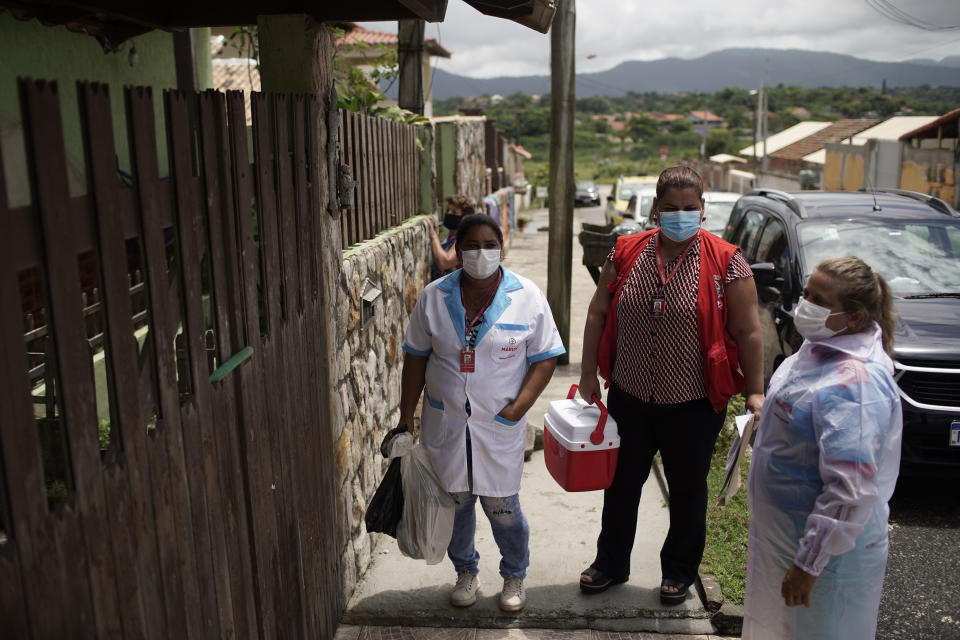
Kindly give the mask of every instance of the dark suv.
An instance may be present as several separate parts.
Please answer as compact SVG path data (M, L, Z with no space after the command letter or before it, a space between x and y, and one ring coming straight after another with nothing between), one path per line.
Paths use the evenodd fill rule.
M803 340L793 326L792 310L799 299L805 281L817 263L826 258L856 255L885 277L892 289L899 318L895 338L895 377L900 387L904 424L901 471L960 474L960 215L942 200L914 192L881 189L870 192L786 192L758 188L739 199L730 217L723 238L740 246L754 273L759 295L766 381L784 358L798 349Z

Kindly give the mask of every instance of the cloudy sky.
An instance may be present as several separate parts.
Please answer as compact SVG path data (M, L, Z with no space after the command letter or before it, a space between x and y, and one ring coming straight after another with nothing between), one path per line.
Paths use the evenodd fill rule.
M902 61L920 58L939 60L949 55L960 55L960 30L929 31L896 23L876 12L865 0L683 0L580 0L577 4L576 68L578 72L604 71L626 60L653 60L665 57L695 58L711 52L733 47L756 47L836 52L879 61ZM460 0L450 0L444 23L426 25L426 34L454 53L451 59L435 59L437 66L453 73L474 77L549 74L550 37L508 21L485 16ZM900 9L930 24L960 26L960 0L887 0ZM395 32L397 23L362 23L369 28Z

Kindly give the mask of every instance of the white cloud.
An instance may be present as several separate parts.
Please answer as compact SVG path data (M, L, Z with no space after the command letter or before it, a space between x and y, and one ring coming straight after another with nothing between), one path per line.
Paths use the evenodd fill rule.
M933 32L898 24L875 12L864 0L805 0L801 2L771 2L767 0L688 0L684 2L639 2L635 0L580 0L577 4L576 64L578 72L602 71L628 60L651 60L667 57L693 58L731 47L753 47L811 50L846 54L871 60L898 61L921 58L938 60L950 55L960 55L960 31ZM505 20L483 15L462 1L450 1L444 23L427 25L426 35L437 39L454 54L451 59L436 61L441 69L471 77L511 76L549 73L550 37ZM925 21L940 25L960 25L960 2L956 0L927 0L920 2L893 0L900 8ZM395 31L397 23L370 23L370 28Z

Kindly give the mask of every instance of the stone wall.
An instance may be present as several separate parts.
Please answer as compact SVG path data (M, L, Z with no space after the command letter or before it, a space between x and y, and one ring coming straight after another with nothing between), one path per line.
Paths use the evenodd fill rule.
M403 358L401 346L410 313L429 278L429 269L432 259L427 226L430 222L427 216L417 216L396 227L345 251L335 307L330 311L336 326L335 367L338 391L334 396L336 451L336 470L340 535L342 589L347 601L370 561L372 536L365 531L364 511L387 466L379 451L381 439L399 420L400 375ZM368 278L382 293L374 303L372 317L365 325L362 320L362 296Z
M431 119L436 131L436 163L438 200L442 203L447 196L463 195L480 204L487 191L485 168L485 149L484 126L486 118L482 116L448 116Z

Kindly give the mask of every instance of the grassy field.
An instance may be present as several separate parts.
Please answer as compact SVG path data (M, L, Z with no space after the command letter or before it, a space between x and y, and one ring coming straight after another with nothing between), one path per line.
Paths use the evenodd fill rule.
M747 558L747 547L749 519L746 487L749 465L746 459L741 467L741 489L726 506L718 506L717 502L725 473L726 457L735 436L736 428L733 424L733 416L743 413L743 396L737 396L730 401L725 425L717 441L708 479L708 507L706 516L707 536L703 562L714 575L720 585L724 600L742 605L744 599Z
M649 144L626 142L578 130L575 136L574 167L576 180L593 180L600 184L612 184L618 175L657 175L664 169L682 160L689 160L697 157L697 148L688 144L674 144L666 160L661 161L657 152L652 151ZM524 162L524 169L527 180L534 186L547 186L549 175L549 135L524 138L522 146L533 154L533 158Z

